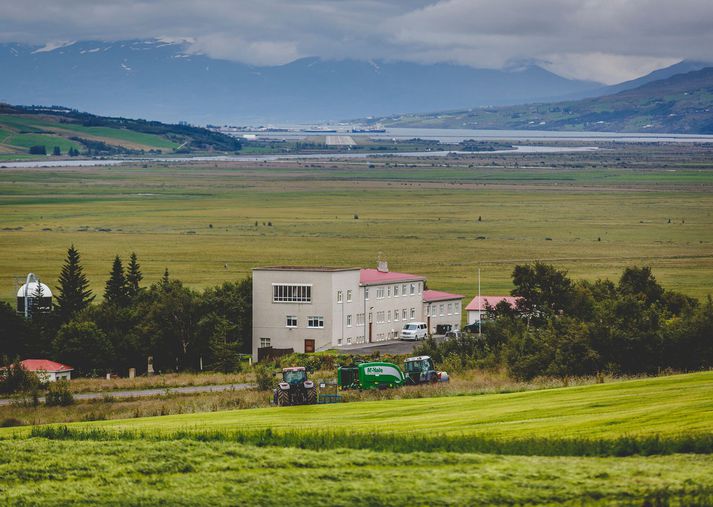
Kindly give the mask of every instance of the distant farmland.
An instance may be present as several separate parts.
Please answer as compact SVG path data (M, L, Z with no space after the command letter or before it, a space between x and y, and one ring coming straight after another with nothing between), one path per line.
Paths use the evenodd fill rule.
M79 249L95 292L101 293L113 256L137 252L148 284L159 279L165 268L192 287L203 287L245 277L253 266L273 264L315 264L345 266L372 266L381 251L393 269L427 275L431 286L473 296L480 267L483 293L505 293L511 289L510 274L514 265L538 259L568 269L572 278L617 278L626 265L650 265L663 286L702 298L713 288L713 169L711 148L700 146L655 146L610 144L599 152L549 155L478 155L438 160L374 158L368 161L308 161L304 162L167 164L104 168L0 169L0 271L4 279L1 297L9 301L14 297L13 276L33 271L53 287L67 248L73 242Z

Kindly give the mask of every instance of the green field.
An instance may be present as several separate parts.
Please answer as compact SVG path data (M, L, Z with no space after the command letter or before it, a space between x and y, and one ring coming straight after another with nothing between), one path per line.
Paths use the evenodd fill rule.
M625 266L649 264L664 287L704 298L713 288L713 172L708 151L702 147L668 148L628 146L591 154L531 155L483 155L444 160L420 159L376 159L372 161L284 163L227 163L98 168L0 169L0 271L3 287L0 297L9 301L14 295L14 277L33 271L53 287L69 244L77 245L94 289L101 292L115 253L125 257L136 250L148 283L158 280L165 269L191 286L199 288L245 277L254 266L277 264L373 266L380 253L389 261L390 269L427 275L430 287L473 296L477 286L477 269L481 269L483 293L504 293L510 290L513 265L540 260L568 269L573 278L617 278Z
M713 372L521 393L366 402L324 406L260 409L73 424L56 432L37 430L31 439L27 428L0 429L0 498L5 504L49 503L60 494L65 502L135 505L139 504L222 505L245 503L264 505L306 502L312 505L442 505L493 504L708 505L713 499L713 459L709 452L669 454L666 445L680 437L705 439L710 446L713 427ZM654 438L661 447L649 449L660 456L588 457L587 448L561 445L574 439L591 442L624 439L634 441ZM488 452L472 452L469 442L483 443L490 438ZM527 447L539 439L549 445L543 453ZM525 442L522 453L511 453L516 442ZM439 450L436 444L450 442L453 448ZM263 440L240 439L253 433Z
M37 115L28 116L0 114L0 154L4 151L16 154L22 154L27 152L26 148L36 145L45 145L49 154L54 146L60 146L62 153L66 154L69 148L82 149L82 145L70 139L72 137L81 137L104 142L109 144L120 145L133 149L175 149L178 144L158 135L148 134L120 128L102 127L89 127L77 124L59 122L56 118Z

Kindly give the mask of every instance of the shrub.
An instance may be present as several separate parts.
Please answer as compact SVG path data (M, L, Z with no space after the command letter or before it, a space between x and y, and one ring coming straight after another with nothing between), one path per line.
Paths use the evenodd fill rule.
M4 428L20 426L24 424L23 421L19 420L20 419L10 417L5 419L1 422L0 423L0 427Z
M70 390L68 381L63 380L62 380L49 384L48 391L45 402L47 406L67 406L74 403L74 399Z
M256 379L257 389L263 391L272 389L273 385L273 380L271 370L267 367L258 365L254 368L255 372Z
M24 368L19 360L14 363L3 370L0 374L0 393L4 393L9 394L34 391L38 389L40 383L38 377L33 373Z

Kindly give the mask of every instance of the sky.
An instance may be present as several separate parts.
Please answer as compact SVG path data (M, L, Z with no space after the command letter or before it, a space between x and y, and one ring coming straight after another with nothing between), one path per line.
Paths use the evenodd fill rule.
M20 42L41 45L63 41L144 39L157 38L189 41L191 52L258 65L284 64L302 57L315 56L327 59L400 60L424 63L449 62L484 68L506 68L533 62L566 77L593 80L610 84L634 78L684 59L713 61L713 0L262 0L0 0L0 42Z

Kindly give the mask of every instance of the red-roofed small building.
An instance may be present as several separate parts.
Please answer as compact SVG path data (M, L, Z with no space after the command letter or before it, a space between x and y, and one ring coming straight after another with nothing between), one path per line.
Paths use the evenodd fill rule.
M27 359L22 361L21 360L21 365L27 370L36 374L41 382L54 382L58 380L70 380L71 376L72 367L64 364L44 359Z
M466 307L468 325L476 324L482 319L486 318L486 308L489 306L493 308L503 301L507 303L512 307L515 307L519 298L510 296L476 296Z

